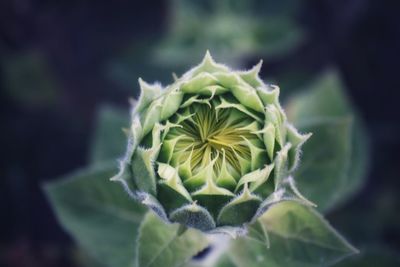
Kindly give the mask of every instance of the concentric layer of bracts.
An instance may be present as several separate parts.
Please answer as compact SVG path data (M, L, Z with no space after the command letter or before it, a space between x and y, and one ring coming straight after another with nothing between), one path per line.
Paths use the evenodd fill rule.
M112 179L121 182L130 195L152 208L166 221L176 222L208 232L223 232L234 233L243 232L243 227L259 216L272 205L283 200L294 200L310 204L297 190L291 175L299 162L300 148L311 134L302 135L288 123L284 112L279 103L279 87L264 84L258 75L261 66L261 62L249 71L234 71L223 65L215 63L208 52L201 64L189 71L165 88L158 84L150 85L139 79L141 94L132 112L132 123L129 135L129 144L125 158L121 161L120 172Z

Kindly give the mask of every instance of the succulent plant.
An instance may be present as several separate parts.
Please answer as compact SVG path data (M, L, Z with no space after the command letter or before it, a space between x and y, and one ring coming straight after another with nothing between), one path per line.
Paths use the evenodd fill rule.
M159 84L150 85L139 78L141 95L133 107L127 152L120 164L120 172L111 180L121 182L130 196L151 208L163 219L168 222L175 222L207 232L226 232L236 234L243 232L247 224L254 221L275 203L285 200L293 200L311 205L296 189L292 175L299 163L302 145L312 134L301 134L288 122L284 111L279 102L279 87L265 84L258 75L262 62L247 71L235 71L224 65L215 63L208 51L202 62L164 88Z

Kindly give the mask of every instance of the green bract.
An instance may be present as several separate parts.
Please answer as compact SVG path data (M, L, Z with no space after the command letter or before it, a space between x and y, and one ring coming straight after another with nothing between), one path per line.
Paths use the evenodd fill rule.
M112 180L121 182L128 193L134 198L154 210L160 217L169 222L175 222L207 232L224 232L235 234L244 232L246 224L255 220L272 205L285 200L292 200L310 204L297 190L291 175L298 165L301 145L309 138L310 134L303 135L287 122L286 116L279 103L279 90L278 86L266 85L258 76L261 62L249 71L234 71L223 65L215 63L208 52L201 64L190 70L172 84L164 88L160 84L150 85L139 79L141 95L132 112L132 122L129 133L129 144L125 158L121 162L120 171Z

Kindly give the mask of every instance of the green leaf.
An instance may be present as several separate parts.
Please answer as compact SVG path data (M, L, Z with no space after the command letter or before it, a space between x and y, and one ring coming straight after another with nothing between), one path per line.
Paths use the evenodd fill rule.
M353 124L352 131L350 161L348 173L346 181L347 183L342 189L344 196L351 196L360 189L363 185L368 171L369 155L370 150L368 137L365 131L366 131L361 121L357 119L357 115ZM344 202L345 198L337 200L340 202Z
M114 107L108 106L102 106L97 115L97 121L95 127L94 135L91 140L93 139L90 154L90 163L96 163L103 162L107 160L114 160L123 156L126 147L127 139L125 135L122 131L123 127L129 127L129 116L128 111L124 112Z
M149 193L155 194L156 190L156 179L154 170L152 164L149 159L149 153L150 151L143 148L137 148L132 158L131 163L132 172L136 186L142 191ZM144 176L147 179L143 179Z
M343 90L343 86L335 73L331 72L325 74L309 86L308 90L294 97L287 106L289 120L302 132L310 132L314 134L304 146L300 166L294 175L299 189L306 197L318 205L319 210L326 211L344 202L362 186L365 177L368 154L368 145L364 131Z
M270 208L259 220L263 225L268 233L271 246L268 248L259 240L247 237L243 237L238 239L233 242L230 252L231 257L238 267L262 267L266 266L273 267L300 267L329 266L348 256L358 252L346 241L312 208L288 201L276 205Z
M221 257L216 264L215 267L237 267L236 263L235 265L234 262L226 255L222 255Z
M204 231L208 231L214 229L216 225L214 220L209 212L204 208L198 205L194 201L194 203L182 207L176 210L170 214L170 221L175 222Z
M115 163L99 165L73 174L56 181L47 183L44 189L61 224L65 229L76 241L79 245L90 253L99 262L111 267L129 266L133 266L135 255L135 241L137 234L137 230L146 210L142 205L138 204L127 196L119 184L111 182L108 179L117 172Z
M270 242L268 233L263 223L259 220L248 226L248 231L247 238L252 239L255 241L257 241L261 244L267 247L268 249L270 246Z
M298 1L285 0L283 4L270 1L183 1L172 1L172 10L169 33L158 45L152 55L160 65L168 65L185 66L193 64L197 60L196 56L209 48L218 59L230 65L241 65L247 56L257 54L267 58L276 57L284 54L298 46L304 41L305 37L304 31L294 18L300 11ZM236 25L242 25L239 29Z
M246 186L245 192L240 195L234 199L229 203L222 208L218 217L217 223L220 225L233 225L231 226L239 225L250 222L252 218L257 211L261 203L260 199L254 195L250 194Z
M294 175L300 192L305 196L316 204L320 210L326 210L334 205L343 195L342 191L350 177L347 174L350 159L351 137L351 127L352 119L345 117L343 118L336 118L310 126L301 129L308 132L313 132L313 135L303 149L303 159L297 171Z
M179 224L168 224L164 222L152 212L146 213L146 215L140 227L140 233L137 240L138 245L137 250L137 266L144 267L150 267L169 266L167 267L181 266L188 261L195 255L208 246L208 242L205 236L199 231L192 229L188 229L183 233L179 233Z

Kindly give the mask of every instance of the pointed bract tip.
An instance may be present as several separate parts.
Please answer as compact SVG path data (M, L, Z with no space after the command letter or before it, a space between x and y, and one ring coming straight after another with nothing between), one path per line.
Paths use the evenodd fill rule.
M267 85L273 89L271 90L278 90L279 92L280 88L280 87L276 85L272 84Z
M215 63L214 59L213 59L209 50L207 48L205 55L203 59L203 63L207 62L211 63Z
M262 67L263 61L261 58L260 61L255 65L254 65L252 69L257 73L259 73Z
M308 199L299 192L301 191L298 190L294 179L293 176L289 176L288 178L289 184L291 188L295 194L299 199L301 202L308 206L315 208L317 207L317 204L316 204Z
M192 211L193 212L198 212L200 210L200 206L197 204L197 200L195 200L190 204L188 206L188 210Z
M258 75L262 67L263 61L264 60L260 60L260 61L248 70L244 71L242 71L239 73L246 75L250 75L255 78L259 78Z
M138 81L140 86L143 91L144 87L151 87L149 88L155 87L156 84L150 84L142 79L143 78L139 78Z
M149 84L141 78L139 78L138 81L141 88L144 86L149 86Z
M245 182L244 186L243 191L241 195L243 198L249 198L251 197L251 193L247 182L246 184Z
M120 177L118 173L117 175L116 175L112 177L108 179L113 182L117 182L120 181Z
M304 137L304 142L308 140L313 134L314 133L308 133L303 135Z

